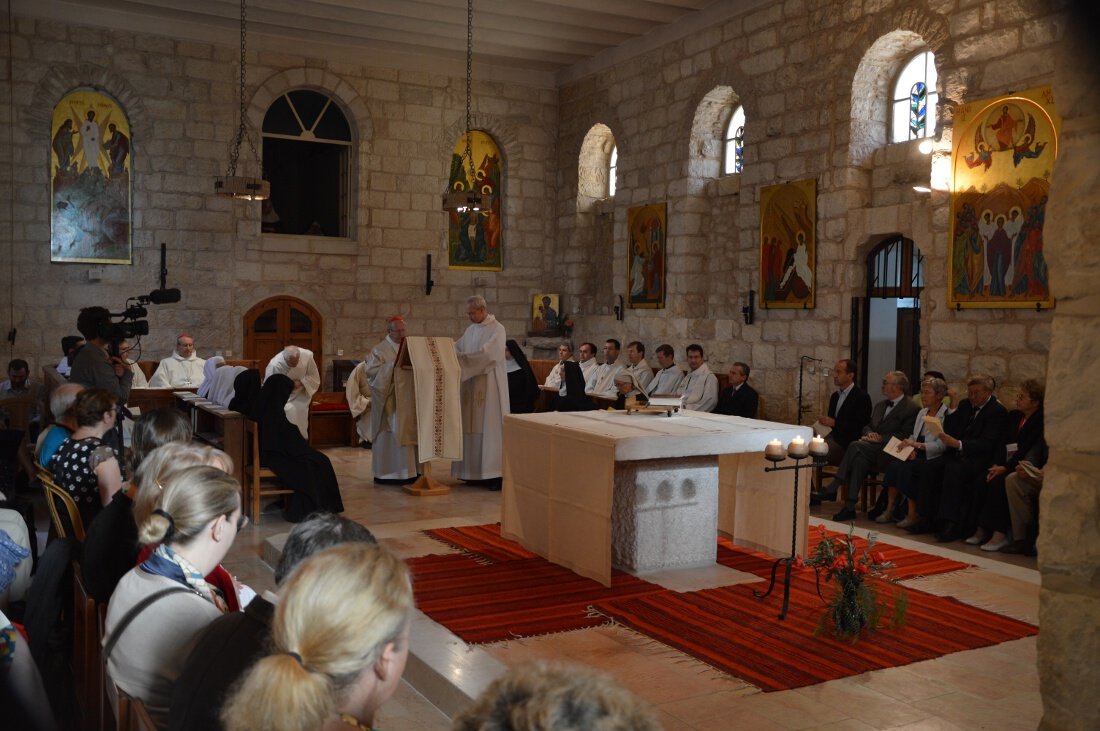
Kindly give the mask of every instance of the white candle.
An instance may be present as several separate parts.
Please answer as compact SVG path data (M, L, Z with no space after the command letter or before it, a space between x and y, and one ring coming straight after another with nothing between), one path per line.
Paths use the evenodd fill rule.
M765 457L777 461L782 460L785 456L785 454L782 443L777 439L773 439L766 445L765 452Z
M823 438L819 436L816 436L812 438L809 450L811 454L817 457L822 457L827 455L828 451L828 447Z
M788 455L793 458L802 458L808 455L808 447L804 439L800 435L793 438L788 447Z

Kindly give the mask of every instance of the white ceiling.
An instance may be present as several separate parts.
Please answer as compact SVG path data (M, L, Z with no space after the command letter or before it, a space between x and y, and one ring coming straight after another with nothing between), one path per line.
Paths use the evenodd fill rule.
M474 0L474 39L475 77L524 81L542 86L555 86L751 9L768 0ZM427 70L464 73L466 30L466 0L248 0L249 47L331 57L391 67ZM239 32L239 0L13 0L15 14L191 39L235 43Z

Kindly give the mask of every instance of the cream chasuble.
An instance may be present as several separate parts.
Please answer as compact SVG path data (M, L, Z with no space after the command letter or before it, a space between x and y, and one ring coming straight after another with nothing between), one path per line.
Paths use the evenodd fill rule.
M489 313L483 322L470 325L456 344L456 349L463 379L461 388L463 435L463 461L452 464L452 477L469 480L494 479L502 476L502 448L503 416L511 410L505 368L506 336L505 328Z

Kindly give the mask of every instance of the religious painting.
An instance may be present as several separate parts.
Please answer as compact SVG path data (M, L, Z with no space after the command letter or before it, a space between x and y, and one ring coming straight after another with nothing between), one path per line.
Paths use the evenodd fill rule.
M816 235L816 179L799 181L763 187L761 191L760 258L759 299L761 308L788 308L809 309L815 307Z
M467 156L467 134L462 135L453 148L449 181L449 189L454 192L476 191L482 195L492 196L490 205L484 210L450 211L448 231L448 267L454 269L502 271L503 267L502 206L502 167L500 150L493 138L485 132L474 130L469 133L469 156Z
M628 262L628 303L631 308L664 308L667 255L667 203L663 202L643 206L628 208L627 217L629 239Z
M1048 308L1054 305L1044 253L1043 228L1052 172L1057 156L1061 121L1056 112L1051 87L1043 87L992 99L964 104L956 108L952 156L951 215L948 286L948 305L957 308Z
M559 294L538 293L533 296L532 309L532 319L529 334L534 335L552 336L561 335L562 329Z
M51 261L131 264L132 159L131 130L127 116L115 100L101 93L89 90L76 90L64 96L53 109L50 129L51 141L49 177L51 182Z

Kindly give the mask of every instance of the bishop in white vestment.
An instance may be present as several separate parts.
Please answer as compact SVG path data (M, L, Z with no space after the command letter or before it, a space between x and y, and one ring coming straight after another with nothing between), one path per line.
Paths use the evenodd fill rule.
M186 333L182 333L177 337L176 350L170 357L162 359L148 384L148 388L197 388L203 383L205 359L199 358L195 355L194 341L192 337Z
M402 446L398 438L396 401L393 374L400 346L406 335L406 324L401 317L392 317L387 324L387 336L372 349L365 363L364 371L371 395L370 436L372 443L372 467L375 480L400 481L415 479L418 473L416 458L416 446Z
M276 373L285 375L294 382L294 389L284 408L288 420L297 426L303 437L308 440L309 407L312 397L320 387L320 376L311 350L291 345L273 357L265 369L265 379Z
M463 432L463 460L452 464L452 476L466 481L492 481L491 487L498 487L502 472L502 445L503 417L510 409L507 378L505 369L506 335L505 328L487 310L487 305L483 297L476 295L467 299L467 315L472 323L455 345L462 376L461 393Z

